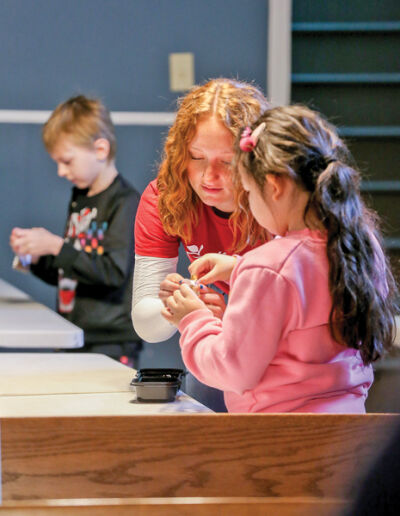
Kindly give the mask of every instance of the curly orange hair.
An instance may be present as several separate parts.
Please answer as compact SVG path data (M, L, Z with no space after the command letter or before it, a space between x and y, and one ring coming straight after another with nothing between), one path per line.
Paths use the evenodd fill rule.
M251 84L231 79L220 78L211 80L203 85L194 87L186 96L179 101L179 108L174 123L170 129L165 143L163 159L157 178L159 194L158 206L162 223L165 231L186 241L191 240L193 228L197 225L202 214L203 204L191 187L187 174L187 165L189 157L188 147L195 134L197 122L207 116L217 116L235 138L243 127L251 124L270 106L261 91ZM237 207L230 217L234 238L232 251L238 252L247 246L267 239L266 231L257 224L248 207L247 197L240 184L237 184L235 202Z

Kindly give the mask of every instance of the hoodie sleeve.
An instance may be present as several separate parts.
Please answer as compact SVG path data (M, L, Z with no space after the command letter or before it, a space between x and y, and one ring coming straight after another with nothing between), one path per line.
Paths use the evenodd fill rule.
M277 352L278 344L288 330L294 323L297 302L294 290L287 280L275 272L264 268L256 267L245 269L232 276L232 289L227 308L222 321L214 317L210 311L204 309L193 312L184 317L178 327L181 334L180 343L183 359L189 370L201 381L213 387L240 394L256 386L264 374L271 360Z

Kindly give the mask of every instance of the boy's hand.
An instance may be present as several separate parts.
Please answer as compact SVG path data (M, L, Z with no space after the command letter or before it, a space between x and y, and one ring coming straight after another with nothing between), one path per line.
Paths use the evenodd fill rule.
M191 289L189 285L182 283L179 289L174 291L173 295L172 295L167 298L165 303L166 307L162 309L161 314L171 323L177 326L184 317L193 311L207 307L199 298L195 292Z
M29 254L36 257L46 255L58 255L63 244L63 239L43 228L32 228L28 229L18 228L14 228L11 233L10 238L10 245L16 255L24 255Z
M196 277L198 282L205 284L213 283L216 281L229 281L231 274L236 262L236 257L217 253L208 253L192 262L188 268L191 275Z

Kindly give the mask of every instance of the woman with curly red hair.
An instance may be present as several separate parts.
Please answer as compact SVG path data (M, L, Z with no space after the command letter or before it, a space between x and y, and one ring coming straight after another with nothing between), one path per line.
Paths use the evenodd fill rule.
M160 315L165 301L179 286L182 276L176 273L179 247L182 243L190 262L208 252L241 254L269 239L266 231L258 225L248 209L247 198L242 189L233 183L231 164L234 152L234 142L242 127L253 123L269 106L267 100L259 89L253 85L235 80L220 78L195 87L182 99L175 120L166 139L163 158L157 178L149 184L143 193L136 218L135 233L135 265L132 319L136 332L147 342L161 342L172 336L177 329ZM217 317L222 317L226 304L221 293L203 286L200 296ZM229 292L229 286L222 281L215 285L224 293Z

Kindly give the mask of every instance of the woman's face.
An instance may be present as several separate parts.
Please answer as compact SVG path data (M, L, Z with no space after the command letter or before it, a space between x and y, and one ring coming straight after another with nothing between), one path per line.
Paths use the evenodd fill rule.
M232 180L231 163L234 154L233 149L234 137L221 121L212 116L198 122L195 134L188 147L189 157L187 168L189 183L204 204L225 212L233 212L235 207L234 200L234 189Z

